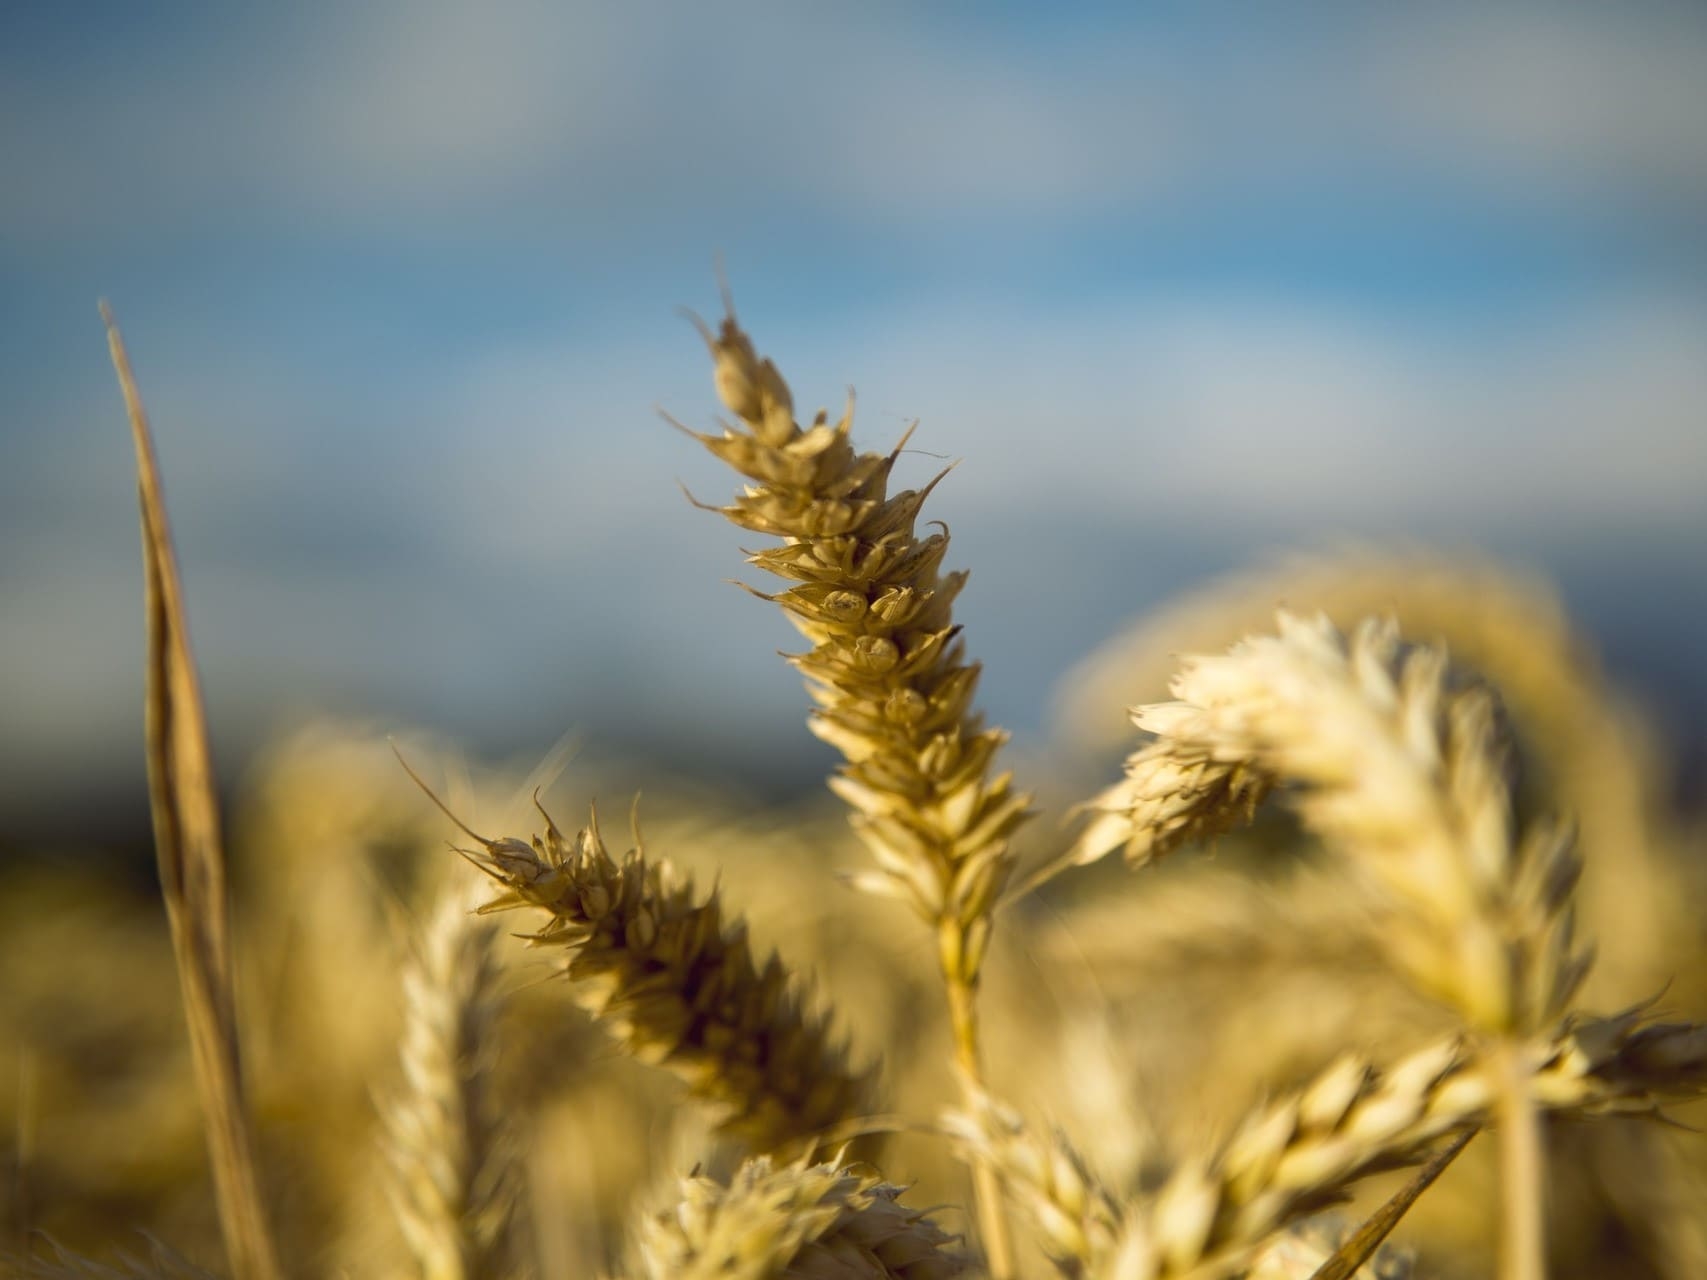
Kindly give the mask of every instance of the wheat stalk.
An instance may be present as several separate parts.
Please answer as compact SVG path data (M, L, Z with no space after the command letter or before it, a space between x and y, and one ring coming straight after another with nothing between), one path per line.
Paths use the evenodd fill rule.
M966 1260L954 1247L956 1239L943 1232L928 1215L900 1204L903 1189L884 1182L873 1170L834 1163L776 1164L763 1156L744 1163L728 1186L699 1175L683 1180L681 1202L670 1212L643 1220L640 1236L641 1271L646 1280L769 1280L774 1276L807 1280L950 1280L967 1272Z
M994 758L1007 736L971 710L980 668L967 660L951 610L966 574L938 572L949 542L946 529L920 538L914 530L922 504L941 474L922 490L888 495L888 481L898 454L857 453L851 444L852 402L833 426L822 409L805 430L795 419L791 391L772 362L759 357L730 310L717 332L700 325L714 361L715 387L737 422L716 435L686 431L751 482L729 507L714 508L739 527L782 539L782 545L749 554L750 562L798 585L764 599L775 601L813 646L790 660L805 676L816 706L809 726L846 758L830 787L852 808L854 827L878 866L849 878L859 887L906 901L935 931L961 1075L971 1083L981 1080L975 995L994 908L1015 863L1009 838L1028 815L1029 797L1014 790L1009 774L994 772ZM1000 1280L1011 1269L991 1179L978 1172L980 1218L991 1267Z
M511 1223L517 1203L517 1152L498 1115L491 1094L490 1070L496 1053L495 1024L503 1006L498 988L502 970L496 950L497 926L474 918L465 891L445 892L416 943L403 972L404 1023L401 1054L404 1086L382 1113L394 1177L390 1189L397 1219L423 1280L499 1280L508 1273Z

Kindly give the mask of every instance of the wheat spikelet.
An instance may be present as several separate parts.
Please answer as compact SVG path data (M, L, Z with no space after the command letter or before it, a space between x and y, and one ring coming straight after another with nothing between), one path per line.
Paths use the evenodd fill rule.
M1402 649L1392 624L1366 621L1349 644L1324 617L1308 621L1281 614L1279 636L1249 638L1222 656L1189 658L1174 684L1177 702L1141 708L1133 719L1158 737L1154 754L1206 760L1304 786L1295 802L1305 823L1402 907L1386 942L1412 978L1459 1009L1473 1025L1492 1031L1541 1031L1556 1025L1587 969L1587 956L1575 950L1569 899L1581 866L1567 829L1536 823L1518 840L1512 830L1510 784L1491 697L1485 690L1449 687L1445 654L1428 648ZM1101 846L1123 833L1141 847L1150 811L1121 783L1096 802L1104 816L1092 827Z
M468 858L505 887L501 895L479 908L484 913L522 907L541 907L552 917L531 939L535 944L569 948L568 976L584 986L586 1003L631 1054L644 1061L665 1066L687 1082L694 1093L729 1109L723 1128L763 1152L815 1137L864 1112L873 1088L872 1073L851 1068L845 1046L832 1038L828 1018L810 1011L798 984L774 953L760 968L755 963L744 923L726 921L716 892L697 902L691 882L678 877L667 862L649 862L637 844L620 863L610 858L594 820L570 843L546 814L546 832L530 843L517 839L485 841Z
M1121 1206L1060 1135L1045 1141L1032 1134L1016 1113L986 1098L976 1112L948 1117L950 1131L997 1168L1035 1224L1041 1240L1064 1274L1124 1280L1211 1280L1234 1273L1288 1224L1342 1197L1355 1181L1372 1173L1421 1162L1444 1136L1488 1125L1496 1113L1502 1087L1499 1052L1478 1050L1466 1037L1456 1036L1428 1045L1383 1073L1355 1054L1343 1057L1296 1094L1252 1112L1215 1157L1183 1161L1156 1189ZM1666 1098L1698 1093L1707 1085L1707 1027L1688 1024L1643 1024L1635 1012L1584 1022L1556 1037L1523 1044L1527 1082L1537 1106L1568 1115L1656 1111Z
M1085 866L1122 847L1129 864L1140 865L1188 845L1200 843L1249 822L1272 788L1272 779L1247 760L1224 761L1196 744L1166 739L1142 747L1125 761L1125 778L1091 802L1093 817L1075 842L1070 861Z
M496 925L472 918L468 895L459 888L443 894L405 966L402 984L405 1011L401 1055L405 1086L382 1113L394 1177L390 1190L397 1219L423 1280L500 1280L509 1264L509 1232L517 1201L517 1155L494 1110L489 1072L496 1051L495 1023L501 1008Z
M739 423L716 435L689 432L752 483L722 514L742 528L783 538L783 545L749 555L751 563L798 584L772 597L814 647L790 660L804 673L816 704L810 727L847 758L832 787L855 811L855 826L877 862L877 871L855 877L858 885L901 898L939 929L941 964L950 980L974 984L987 943L989 914L1012 868L1008 839L1026 816L1028 798L1014 791L1008 774L993 773L994 756L1006 737L970 709L980 667L966 660L950 608L967 575L939 573L949 534L915 535L915 523L929 488L888 496L887 484L899 450L886 455L855 453L850 441L852 405L833 426L822 410L806 430L794 420L791 392L771 361L761 360L731 314L716 333L703 330L714 359L717 392Z
M639 1241L643 1275L649 1280L769 1280L773 1277L824 1280L944 1280L966 1273L966 1261L953 1247L955 1242L926 1215L900 1204L902 1189L884 1182L873 1170L836 1164L777 1164L761 1156L742 1165L728 1187L700 1175L683 1180L681 1203L672 1211L643 1221Z

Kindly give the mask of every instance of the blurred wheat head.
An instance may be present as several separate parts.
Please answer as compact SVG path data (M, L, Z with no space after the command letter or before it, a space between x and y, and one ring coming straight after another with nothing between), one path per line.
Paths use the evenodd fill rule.
M537 836L508 836L532 787L501 766L444 785L457 837L393 760L454 757L430 738L322 722L283 738L243 787L232 840L235 1004L208 1024L241 1072L197 1097L171 1025L167 950L142 914L104 887L30 876L0 900L0 1021L19 1045L0 1104L14 1140L6 1266L23 1275L267 1275L877 1277L1058 1274L1126 1280L1707 1275L1707 1157L1689 1136L1610 1117L1673 1115L1707 1080L1700 837L1663 804L1659 755L1600 682L1547 590L1484 565L1362 550L1218 587L1109 645L1068 682L1059 737L1023 791L997 760L1006 738L974 706L979 672L951 610L965 575L941 571L948 531L915 531L931 487L889 492L900 452L859 453L850 413L797 422L789 386L730 316L704 334L730 424L695 437L745 480L724 517L777 542L748 558L792 585L771 596L804 634L812 729L845 757L830 787L852 822L811 807L780 814L687 784L657 787L624 853L608 847L596 815L571 836L542 814ZM152 569L156 718L196 747L192 674L151 447L144 449L145 544ZM180 973L220 972L217 887L179 901ZM1015 841L1038 793L1066 802L1089 793L1078 828L1026 861ZM1132 716L1143 737L1119 782L1092 784L1110 707L1147 701ZM155 801L194 815L208 780L166 767ZM209 1181L200 1135L250 1131L253 1143L214 1141ZM575 767L577 788L599 790L597 763ZM121 361L140 447L147 424ZM90 1044L126 1066L96 1070Z

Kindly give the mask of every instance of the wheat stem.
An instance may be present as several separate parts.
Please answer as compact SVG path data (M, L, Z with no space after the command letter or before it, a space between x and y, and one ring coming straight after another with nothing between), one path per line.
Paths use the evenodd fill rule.
M1502 1228L1500 1244L1500 1280L1545 1280L1545 1171L1541 1117L1533 1094L1526 1057L1520 1045L1508 1040L1493 1051L1493 1064L1499 1092L1497 1107L1499 1150L1502 1190Z
M986 1264L991 1280L1010 1280L1014 1267L999 1178L992 1162L980 1157L971 1161L976 1211ZM972 1105L985 1091L980 1055L976 992L970 983L950 978L947 988L957 1067L967 1105Z

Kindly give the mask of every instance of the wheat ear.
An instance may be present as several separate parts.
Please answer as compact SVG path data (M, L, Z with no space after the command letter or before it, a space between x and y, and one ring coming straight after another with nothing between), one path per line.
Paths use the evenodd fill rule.
M888 481L900 447L888 454L857 453L850 442L852 403L833 426L823 410L804 430L795 419L791 391L771 361L760 358L731 312L716 332L700 326L715 363L715 387L737 422L716 435L688 432L750 482L733 504L717 510L739 527L782 539L782 545L750 554L750 562L796 585L772 597L813 646L793 659L817 704L809 726L846 758L831 787L852 809L855 829L876 860L877 869L851 877L859 887L905 900L935 930L962 1077L981 1080L975 995L993 910L1014 865L1009 839L1028 814L1028 800L993 763L1006 734L986 726L971 706L980 668L966 659L951 607L967 575L938 572L949 542L946 530L918 537L915 524L931 485L889 496ZM1001 1278L1010 1268L990 1177L980 1174L980 1218L992 1270Z
M1444 651L1402 647L1392 623L1368 619L1348 642L1324 615L1308 620L1281 613L1278 635L1246 639L1224 655L1187 659L1173 685L1176 702L1141 708L1133 719L1158 737L1157 752L1255 770L1300 787L1295 803L1305 823L1341 855L1344 865L1374 884L1399 907L1384 934L1384 945L1418 985L1456 1008L1471 1027L1491 1039L1503 1101L1501 1144L1506 1212L1502 1269L1504 1280L1539 1280L1545 1275L1541 1132L1525 1073L1525 1040L1556 1026L1589 969L1589 954L1575 947L1570 900L1581 868L1571 831L1559 824L1534 823L1519 839L1513 829L1511 784L1489 692L1449 687ZM1105 816L1092 826L1102 842L1124 821L1139 842L1146 813L1121 786L1104 798Z
M482 914L524 907L542 908L551 918L529 941L570 950L567 974L581 985L582 1000L633 1057L671 1069L698 1096L728 1109L721 1128L762 1152L808 1143L864 1112L874 1091L873 1071L852 1068L845 1043L832 1037L828 1016L811 1011L810 1002L776 955L757 967L743 921L726 921L716 892L697 902L692 884L664 861L648 861L635 831L635 845L619 863L609 856L595 818L569 842L542 808L546 831L529 842L518 839L487 840L447 815L481 845L464 856L504 887L499 896L479 907Z
M1495 1034L1541 1032L1556 1026L1587 969L1588 955L1575 945L1570 899L1581 865L1567 827L1537 822L1519 836L1513 829L1510 779L1492 697L1485 689L1451 687L1444 653L1430 648L1403 648L1391 624L1370 620L1348 641L1323 617L1307 620L1281 614L1279 635L1246 639L1224 655L1188 658L1173 686L1178 701L1139 708L1133 719L1157 739L1133 760L1172 757L1300 786L1294 802L1309 828L1404 910L1385 942L1419 985L1452 1003L1473 1027ZM1124 841L1144 856L1167 846L1150 834L1154 811L1132 791L1130 778L1101 797L1084 854ZM1204 775L1210 806L1226 787L1213 770ZM1178 804L1193 804L1189 787Z
M871 1169L834 1163L777 1164L761 1156L742 1165L728 1186L698 1175L685 1179L678 1207L643 1222L640 1235L641 1273L649 1280L765 1280L783 1276L809 1280L945 1280L965 1274L968 1266L955 1241L925 1214L900 1204L903 1189L886 1183Z
M1489 1124L1498 1112L1503 1085L1497 1054L1460 1035L1428 1046L1383 1073L1355 1055L1337 1061L1300 1092L1253 1112L1217 1156L1178 1166L1156 1189L1122 1206L1059 1134L1050 1140L1034 1135L1016 1113L987 1098L976 1112L949 1117L951 1131L998 1168L1063 1275L1118 1280L1216 1280L1233 1274L1285 1226L1342 1197L1363 1176L1424 1161L1443 1137ZM1699 1093L1707 1084L1707 1026L1644 1023L1633 1013L1582 1022L1557 1037L1526 1042L1522 1048L1526 1079L1536 1106L1567 1115L1656 1111L1666 1098Z
M467 893L459 888L444 894L414 946L403 973L404 1023L401 1054L403 1086L382 1113L394 1178L390 1188L398 1222L423 1280L499 1280L508 1273L511 1224L518 1199L514 1143L503 1127L491 1094L491 1065L496 1050L495 1025L502 1008L496 925L473 917Z
M1592 984L1619 997L1665 982L1675 950L1694 934L1673 864L1682 841L1659 796L1666 772L1630 715L1606 690L1587 644L1574 632L1555 591L1536 579L1486 561L1407 550L1348 547L1323 555L1287 558L1268 568L1235 576L1188 596L1099 648L1067 680L1057 732L1068 749L1098 750L1117 741L1118 725L1107 709L1147 700L1168 683L1180 653L1211 652L1270 624L1277 600L1301 610L1323 611L1346 629L1370 614L1391 615L1408 638L1440 645L1497 687L1532 763L1552 794L1567 796L1586 862L1580 910L1599 946Z

